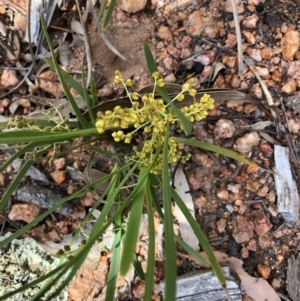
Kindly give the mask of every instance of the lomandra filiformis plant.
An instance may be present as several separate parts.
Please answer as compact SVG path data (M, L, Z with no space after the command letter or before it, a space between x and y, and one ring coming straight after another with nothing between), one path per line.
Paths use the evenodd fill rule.
M164 87L164 82L158 72L154 72L152 76L154 83L153 93L142 95L136 92L130 93L128 89L133 84L131 79L124 81L119 71L115 72L115 82L123 84L132 105L130 108L118 105L112 110L97 113L96 129L101 134L108 130L112 130L112 136L115 142L122 142L130 145L136 131L143 131L144 141L142 147L133 146L133 155L124 157L128 161L138 162L140 167L147 166L153 161L153 157L157 149L162 146L166 138L166 133L167 123L173 124L178 123L177 117L172 110L169 109L170 103L166 104L163 100L155 95L156 87ZM182 90L170 102L183 101L185 92L194 97L194 101L191 105L182 107L181 111L190 122L202 120L208 115L208 110L214 109L214 100L207 94L203 95L199 101L195 98L196 90L192 88L194 81L192 79L182 85ZM185 162L190 158L191 154L185 154L179 150L175 141L175 137L170 136L168 139L169 148L168 163L173 164L179 161ZM153 174L161 174L163 155L159 154L151 171ZM124 132L125 129L133 129L129 131Z

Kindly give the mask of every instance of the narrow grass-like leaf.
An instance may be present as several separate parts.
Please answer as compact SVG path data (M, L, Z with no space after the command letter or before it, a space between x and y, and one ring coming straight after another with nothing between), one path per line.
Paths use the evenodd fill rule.
M57 76L58 75L60 82L67 97L67 98L71 105L78 119L82 126L82 127L86 129L90 127L90 123L84 118L81 112L68 87L63 77L63 75L59 66L57 62L54 50L52 46L51 40L48 34L46 26L43 17L41 17L41 22L42 26L52 57L52 58Z
M145 281L146 279L146 277L141 265L141 263L139 262L136 254L134 254L134 258L132 262L132 263L134 267L135 271L142 281Z
M138 178L137 187L138 191L137 191L131 207L128 224L125 235L124 244L121 260L120 269L120 273L124 276L128 271L132 262L135 250L138 237L139 227L142 215L142 210L144 201L146 181L141 181L141 177L145 176L147 169L143 167L140 171L139 180Z
M204 266L209 267L210 267L210 265L207 260L196 251L189 245L186 242L176 235L175 234L175 238L178 243L191 255L199 262Z
M169 154L168 150L169 130L169 123L167 124L163 152L163 169L162 174L163 196L164 219L165 237L165 242L164 246L165 252L165 264L164 268L165 274L165 300L175 300L176 292L176 283L177 269L176 262L175 243L173 225L172 205L171 198L169 170L168 156Z
M114 295L115 293L116 282L117 280L120 261L121 246L122 230L122 220L121 213L116 219L115 223L115 227L117 230L115 231L114 238L112 253L110 268L109 273L107 280L107 284L105 301L114 301L115 299ZM116 208L117 208L121 205L117 204L115 204Z
M95 119L94 115L92 111L92 100L88 94L86 86L85 74L82 66L82 85L84 94L84 98L87 104L87 106L90 118L93 125L95 124Z
M0 133L0 143L11 144L23 143L34 142L39 142L43 144L47 143L51 144L79 137L91 136L95 136L99 135L96 128L90 128L68 132L38 132L28 130L20 131L16 131L12 133L10 132L6 132Z
M10 184L8 188L5 192L0 202L0 211L2 211L6 206L11 197L12 194L14 193L18 186L20 182L23 178L28 170L34 163L34 161L33 160L30 160L26 161L19 171L17 175L14 179Z
M41 145L38 143L30 143L26 145L21 149L10 157L0 168L0 172L3 172L13 161L21 156L27 152L30 151L36 147Z
M171 192L172 197L186 218L194 232L200 244L204 251L207 255L212 268L220 283L223 287L226 286L226 279L220 266L210 246L208 241L205 236L202 230L199 226L189 210L185 204L174 189L169 185L169 189Z
M253 165L257 166L256 162L251 161L243 156L238 154L237 152L221 147L220 146L205 142L187 138L175 137L175 139L176 143L180 143L196 147L217 153L236 160L246 164L249 165Z
M167 91L165 87L160 87L156 86L157 89L163 98L169 105L170 102L170 105L173 111L177 117L179 121L179 122L183 129L186 135L190 134L192 130L192 125L191 123L179 109L172 103ZM145 41L143 45L144 51L144 53L149 71L151 75L158 70L154 59L149 46Z
M50 300L55 297L58 296L63 289L69 282L74 276L77 271L85 259L93 245L100 235L99 232L101 231L103 223L106 219L111 207L113 204L116 197L118 193L115 189L118 176L119 173L113 176L112 180L113 184L112 183L112 188L108 196L107 201L104 206L95 224L90 233L85 246L80 250L76 256L76 260L74 263L72 258L70 261L74 265L71 272L57 289L55 293L51 294L49 297ZM65 275L62 273L67 272L67 268L61 272L44 286L34 297L31 301L36 301L40 300L40 297L44 295L51 286L50 284L52 283L52 285L60 278Z
M90 86L91 88L91 95L92 103L92 107L96 106L99 102L98 96L97 93L96 84L94 80L91 80Z
M153 286L154 280L155 258L155 233L154 220L152 202L151 191L150 182L149 180L147 181L146 190L147 211L148 215L148 226L149 240L148 247L147 266L146 279L145 288L145 292L143 300L146 301L151 301L152 299Z
M102 25L102 29L105 30L107 27L110 21L114 8L116 4L116 0L111 0L109 4L108 10L107 11Z
M89 185L83 188L71 195L56 201L52 208L49 209L40 215L33 221L23 227L5 239L0 242L0 249L6 245L16 238L23 234L34 226L59 207L68 201L79 197L85 194L92 189L105 182L120 172L127 169L133 163L129 163L121 167L116 171L111 172L109 175L105 176ZM136 164L129 172L127 177L122 180L121 184L116 188L120 190L122 186L128 178L136 168ZM106 230L114 220L106 222ZM117 213L120 213L127 206L125 206ZM128 205L129 201L128 203L125 205ZM116 192L117 194L117 189Z
M97 18L95 27L97 28L99 22L103 14L106 7L107 3L108 0L103 0L101 3L100 11L99 12Z

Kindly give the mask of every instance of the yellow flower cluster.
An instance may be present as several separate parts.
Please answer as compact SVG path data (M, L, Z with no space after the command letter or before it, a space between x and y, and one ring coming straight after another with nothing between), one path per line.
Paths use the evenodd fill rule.
M149 166L153 160L154 155L157 149L162 146L165 140L166 123L174 124L177 120L176 116L168 107L162 99L155 98L154 93L155 92L145 95L140 95L136 92L130 93L127 88L133 85L131 80L123 81L121 74L117 71L115 75L115 82L124 84L127 94L131 101L131 108L124 108L117 106L111 111L99 112L97 116L96 127L99 133L103 133L107 130L116 130L111 134L116 142L130 143L136 132L143 129L145 140L142 147L133 146L134 155L125 157L126 160L131 160L139 162L141 166ZM188 117L190 121L201 120L207 116L207 110L213 108L213 99L208 95L204 95L199 102L195 102L191 105L182 108L182 112ZM180 160L184 162L190 158L190 154L184 155L178 149L174 137L170 137L168 142L169 146L168 158L169 164L173 164ZM183 101L185 93L189 93L193 98L196 94L196 90L191 88L192 82L191 80L182 86L182 91L171 100L174 101ZM162 169L163 155L160 153L152 169L152 173L159 174ZM160 77L158 72L154 72L152 76L154 80L154 91L156 86L160 87L164 86L164 82ZM131 132L125 134L123 129L134 128Z

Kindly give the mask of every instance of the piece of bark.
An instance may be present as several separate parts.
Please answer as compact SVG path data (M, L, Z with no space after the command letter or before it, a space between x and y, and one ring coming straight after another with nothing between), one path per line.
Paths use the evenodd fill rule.
M212 301L225 300L226 296L223 289L220 284L217 278L214 274L212 270L203 270L185 274L177 278L177 284L176 301L205 301L209 300ZM226 284L232 301L241 301L242 299L241 291L239 287L239 282L232 276L228 267L222 268L224 274L226 278ZM165 285L163 281L160 283L163 295L165 298Z
M277 196L277 208L278 212L282 215L286 222L296 222L299 226L299 213L300 203L299 196L296 183L292 176L291 167L289 160L289 152L288 148L277 145L274 145L275 171L277 173L274 177Z
M290 297L293 301L295 301L300 300L300 281L299 283L300 275L300 259L293 256L291 256L288 260L287 279L287 290Z

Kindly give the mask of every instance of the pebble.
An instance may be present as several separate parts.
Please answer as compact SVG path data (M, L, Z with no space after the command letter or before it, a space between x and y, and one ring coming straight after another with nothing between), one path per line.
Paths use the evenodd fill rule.
M236 144L234 146L235 149L241 153L247 153L251 151L253 147L259 145L260 137L258 133L254 131L255 132L248 133L241 137L236 140Z
M160 39L167 41L169 41L169 42L173 40L173 36L169 28L170 27L164 26L160 26L160 27L157 34Z
M2 72L1 79L1 84L6 88L11 88L15 86L19 83L19 80L16 74L16 71L14 70L8 70L4 69Z
M249 221L244 217L240 215L236 216L238 217L233 218L232 223L233 227L233 231L232 234L234 238L237 243L244 243L249 241L253 236L253 231Z
M216 38L220 33L220 32L224 27L224 22L222 21L216 21L212 14L207 14L202 11L198 10L189 15L188 20L186 26L186 30L188 34L198 37L199 36L211 38Z
M254 60L258 62L261 62L262 61L261 52L259 49L247 48L247 51L246 51L249 56Z
M8 218L13 221L23 221L27 223L29 223L33 221L37 216L39 216L41 210L37 205L31 204L14 204L11 209L10 214L9 212Z
M122 0L120 4L121 9L129 13L135 13L144 9L146 5L147 1L148 0L138 0L140 1L132 0Z
M175 47L171 45L170 44L167 48L167 52L173 57L177 59L180 57L181 51Z
M246 28L250 28L252 29L256 28L257 25L256 24L259 19L259 18L256 14L252 14L254 15L251 15L245 18L242 23Z
M284 85L283 85L281 90L282 92L287 94L291 94L296 91L296 87L297 88L295 80L293 78L289 78L291 79L288 79Z
M300 45L300 36L298 31L294 30L290 30L286 32L281 41L282 51L282 55L284 60L288 61L292 60L298 49Z
M186 48L190 47L190 46L192 42L192 38L188 36L184 36L181 41L180 44L182 48Z
M50 173L51 176L55 182L55 183L60 184L64 182L66 178L66 172L63 170L55 170L54 172Z
M254 36L251 32L247 31L243 31L244 36L245 36L247 41L250 45L254 45L256 41Z
M300 120L298 119L290 119L289 122L289 126L292 133L297 134L299 133L300 127Z
M200 63L204 66L206 66L212 63L215 59L215 55L214 51L208 51L207 53L198 55L194 60L195 61Z
M240 0L235 0L237 13L240 14L242 14L244 11L244 6L242 1ZM231 0L227 0L226 2L225 0L224 7L225 11L229 13L232 13L233 11Z
M263 78L264 79L270 78L271 76L268 68L265 67L255 66L255 70L259 76Z
M259 216L255 217L253 221L254 227L254 231L260 236L264 236L272 227L272 225L268 217L264 214L260 214Z
M274 55L272 50L269 48L265 48L261 50L261 55L262 59L266 60L270 60Z
M164 78L165 83L175 83L176 82L176 78L174 74L175 73L170 73L169 75Z
M287 74L290 77L296 79L300 79L300 60L296 60L298 61L293 61L289 63Z
M223 138L223 139L227 138L231 138L234 134L236 129L232 121L228 119L219 119L216 124L214 131L214 136L217 138Z
M260 276L261 275L264 279L268 279L270 275L270 271L271 271L270 267L265 265L259 264L258 263L257 270Z

